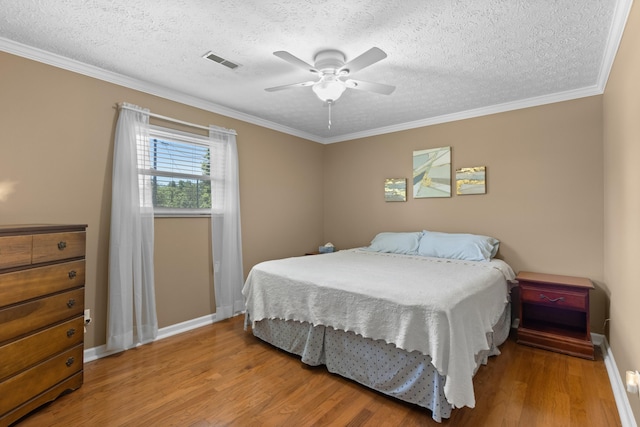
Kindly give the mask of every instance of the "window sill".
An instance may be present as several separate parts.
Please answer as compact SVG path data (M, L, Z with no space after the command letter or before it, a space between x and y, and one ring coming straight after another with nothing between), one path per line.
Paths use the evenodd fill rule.
M154 214L154 218L211 218L211 213L159 213L155 212Z

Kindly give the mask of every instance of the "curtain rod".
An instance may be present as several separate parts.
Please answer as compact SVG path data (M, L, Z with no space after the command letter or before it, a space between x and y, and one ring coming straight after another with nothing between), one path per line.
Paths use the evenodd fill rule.
M176 123L187 126L205 130L209 131L212 127L209 127L180 120L165 116L145 111L145 113L152 117ZM228 129L215 126L211 126L216 130L220 132L234 135L238 135L236 131L232 129ZM137 108L133 108L128 106L123 103L117 104L118 108L123 109L127 109L133 111L141 111Z

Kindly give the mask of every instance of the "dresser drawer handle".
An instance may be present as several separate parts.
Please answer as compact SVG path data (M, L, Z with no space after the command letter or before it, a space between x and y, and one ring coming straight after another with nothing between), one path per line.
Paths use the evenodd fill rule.
M68 275L69 279L73 279L77 276L77 272L74 270L70 270L72 271L69 271Z
M69 299L67 303L68 308L72 308L76 303L75 299Z
M540 294L540 299L545 299L549 301L549 302L553 302L564 301L565 299L564 297L560 297L553 299L550 298L543 294Z
M77 331L73 328L70 328L67 332L67 337L72 337L76 332Z
M57 245L57 246L59 250L63 250L65 249L67 245L65 241L60 241Z
M69 357L65 363L67 367L70 367L75 361L74 357Z

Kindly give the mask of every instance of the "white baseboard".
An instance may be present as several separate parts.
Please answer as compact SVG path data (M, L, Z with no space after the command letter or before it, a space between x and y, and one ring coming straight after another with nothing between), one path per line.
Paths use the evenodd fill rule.
M591 333L592 344L593 342L594 346L601 347L604 340L606 339L604 335L595 333Z
M605 336L598 334L592 334L592 338L594 345L598 345L601 349L611 385L621 421L622 427L638 427L627 395L626 388L620 375L611 349Z
M166 338L185 332L204 326L212 324L216 322L216 314L215 313L208 315L163 328L158 331L158 335L157 340Z
M159 329L157 337L155 341L163 339L185 332L204 326L210 325L216 322L216 313L208 315ZM84 362L86 363L120 352L118 351L108 351L105 345L87 349L84 350Z

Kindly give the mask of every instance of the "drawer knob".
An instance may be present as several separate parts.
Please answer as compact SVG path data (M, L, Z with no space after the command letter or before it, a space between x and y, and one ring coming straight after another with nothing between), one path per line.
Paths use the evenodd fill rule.
M73 299L69 299L67 303L68 308L72 308L75 304L76 303L75 299L71 298Z
M66 361L65 363L67 367L70 367L75 361L74 357L69 357Z
M72 337L76 332L77 331L73 328L70 328L67 332L67 337Z
M73 279L77 276L77 272L74 270L70 270L72 271L69 271L68 275L69 279Z
M59 250L63 250L65 249L67 245L65 241L60 241L57 246Z
M564 297L560 297L553 299L552 299L547 296L543 294L540 294L540 299L545 299L549 301L549 302L553 302L564 301L565 298Z

